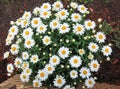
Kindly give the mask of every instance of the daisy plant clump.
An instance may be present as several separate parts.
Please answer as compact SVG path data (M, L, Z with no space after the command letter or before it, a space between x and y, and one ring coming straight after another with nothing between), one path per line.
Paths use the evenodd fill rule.
M22 17L21 17L15 22L11 22L12 25L9 30L8 35L6 39L6 45L10 45L10 50L8 51L4 54L4 58L8 58L9 57L14 58L14 65L10 63L10 64L7 65L7 72L12 73L16 67L18 69L21 71L20 78L22 82L27 82L32 83L34 87L39 87L43 86L48 87L52 86L63 89L75 89L75 88L80 82L84 84L89 88L93 87L95 83L94 73L98 71L100 67L100 62L101 60L96 58L102 54L107 57L111 56L112 51L111 47L108 45L104 43L106 39L105 33L100 31L98 32L95 31L96 23L93 21L85 18L89 11L88 10L84 5L78 5L77 3L71 2L69 8L64 8L62 3L61 1L57 1L52 4L48 3L44 3L39 7L35 7L33 11L34 12L25 11Z

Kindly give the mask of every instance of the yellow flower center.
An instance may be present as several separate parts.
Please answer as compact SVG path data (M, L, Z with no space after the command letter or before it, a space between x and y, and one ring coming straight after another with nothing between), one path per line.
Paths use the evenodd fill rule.
M26 75L21 76L24 78L22 79L26 79Z
M50 71L53 69L50 67L47 68L49 72Z
M65 14L64 10L63 12L62 10L61 15L64 16Z
M20 61L17 61L17 65L20 65Z
M29 35L31 33L29 31L25 31L25 35Z
M75 15L74 18L77 19L80 17L77 15Z
M62 30L66 30L67 27L66 26L62 26Z
M28 23L27 22L26 20L23 22L24 26Z
M9 65L8 70L11 70L11 67Z
M46 16L48 13L46 12L42 12L44 13L42 14Z
M34 20L34 24L38 24L38 20Z
M83 74L86 75L87 73L86 69L85 71L84 69Z
M15 32L15 29L13 28L12 27L11 32Z
M76 65L78 63L78 59L74 59L75 60L73 61Z
M81 27L77 27L77 31L81 32L80 31L83 29Z
M46 5L42 6L46 9L49 7Z
M85 7L83 6L82 5L81 10L85 10Z
M36 82L34 83L35 87L38 87L40 85L38 84L40 83Z
M109 51L108 47L107 49L106 47L105 52L108 53Z
M56 3L56 7L60 7L60 6L59 2L57 5Z
M62 55L65 55L66 54L66 50L62 50Z
M31 41L27 41L27 45L30 45L31 43Z
M12 51L16 51L17 48L16 47L12 47Z
M28 69L27 68L26 73L30 73L30 70Z
M46 44L47 43L50 41L47 37L45 40Z
M25 14L25 17L28 17L29 15L30 14Z
M72 72L72 76L75 76L75 72Z
M44 77L45 75L45 73L41 72L40 75L40 77Z
M88 22L88 26L92 26L92 22Z
M91 86L92 82L90 79L88 82Z
M52 61L55 63L57 62L57 59L55 58L54 57Z
M93 64L93 67L96 68L97 68L97 64Z
M94 45L92 45L92 49L95 49L97 47Z
M99 35L99 39L103 39L103 35Z
M57 22L55 22L54 21L53 26L57 26Z
M41 25L39 29L42 30L44 29Z
M33 57L33 60L36 61L38 59L35 57Z
M60 80L59 78L57 81L58 84L61 84L62 82L61 78Z
M19 24L21 21L21 19L18 19Z

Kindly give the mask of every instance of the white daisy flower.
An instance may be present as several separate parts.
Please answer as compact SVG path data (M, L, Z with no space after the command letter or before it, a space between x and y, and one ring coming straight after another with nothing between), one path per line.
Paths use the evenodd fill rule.
M84 26L80 24L75 24L77 25L73 26L74 30L73 31L76 35L80 35L84 34L85 30Z
M60 58L58 56L54 55L51 57L50 58L49 63L54 66L58 65L59 63L60 65Z
M24 39L28 39L32 38L33 34L33 30L29 27L29 28L24 29L22 35Z
M12 42L12 40L8 38L6 38L5 43L5 45L9 46Z
M102 50L104 56L108 56L111 55L112 51L112 48L109 46L104 46L103 45Z
M71 16L71 20L74 22L80 22L82 19L81 15L78 14L80 13L73 13Z
M17 35L19 30L17 26L13 26L9 29L9 33L13 35Z
M100 67L100 65L97 60L92 60L90 64L90 70L94 72L97 72Z
M88 59L92 59L90 60L94 59L94 55L90 53L88 56Z
M80 49L78 50L80 55L81 55L85 54L85 50L84 49Z
M76 55L72 57L71 57L69 61L69 62L71 66L71 67L75 67L76 68L80 67L81 63L82 65L82 61L80 57L81 56L76 56Z
M52 42L50 37L48 36L44 36L43 40L42 38L43 44L48 45L52 43L50 42Z
M25 11L22 17L24 19L30 20L31 16L31 12L29 12Z
M65 85L67 86L63 87L63 89L74 89L69 85Z
M9 57L9 53L11 52L7 51L4 53L3 59L5 59Z
M20 76L21 81L24 82L29 82L29 75L25 74L26 73L21 73Z
M31 26L34 28L36 28L42 23L40 18L38 17L34 17L36 18L32 18L31 22Z
M47 30L47 25L41 24L38 26L36 31L41 34L46 32Z
M72 79L76 79L78 76L78 72L75 70L71 70L70 72L70 76Z
M103 32L98 32L95 37L96 37L96 40L100 43L106 42L105 41L106 37Z
M76 9L78 7L78 3L74 2L71 2L70 5L73 9Z
M24 19L23 21L22 19L21 26L23 28L27 28L25 27L29 26L30 23L29 20Z
M30 68L25 68L23 72L27 75L29 75L27 76L31 75L32 71Z
M87 19L84 23L85 27L87 30L94 29L96 25L94 21L88 20Z
M65 77L62 77L61 75L59 76L58 76L54 79L53 83L55 84L53 85L59 88L61 88L66 82L67 81L63 78Z
M41 10L44 10L42 11L47 10L51 10L51 5L48 3L43 3L41 7Z
M63 8L63 5L61 1L58 1L54 2L53 6L52 4L53 10L58 11L62 8Z
M79 5L77 9L79 9L77 10L83 14L87 12L87 8L83 5Z
M58 55L63 59L64 59L68 57L70 52L69 49L69 48L63 46L61 47L60 47L58 51Z
M15 55L18 54L19 50L19 45L15 44L12 44L11 47L10 52L13 54L11 55Z
M54 72L55 68L52 64L47 64L45 67L45 69L48 74L52 74Z
M32 13L36 16L40 14L41 10L41 8L39 7L35 7Z
M12 63L8 63L10 64L7 64L7 72L12 73L13 73L14 67Z
M37 74L38 78L42 81L45 81L48 77L48 72L47 74L45 70L39 70L38 72L38 76Z
M99 48L99 47L96 43L90 42L88 46L88 49L92 52L97 52Z
M52 20L50 23L50 28L53 29L58 29L60 25L58 20Z
M22 53L22 58L23 60L27 60L29 57L29 55L27 51L23 52Z
M18 18L20 19L17 19L16 23L19 27L20 26L22 22L22 18Z
M14 63L15 67L20 68L22 63L22 59L18 57L16 58L15 59Z
M35 63L37 63L39 60L38 55L32 55L30 59L30 62Z
M25 61L24 60L21 66L22 69L29 68L29 62Z
M46 10L43 10L42 12L41 10L40 17L44 19L48 19L51 15L51 12Z
M86 67L82 67L80 70L80 76L84 79L85 78L89 78L90 74L91 76L90 70Z
M15 35L13 35L13 34L9 32L7 36L7 39L12 40L10 41L14 40Z
M36 79L34 80L33 81L33 87L41 87L42 85L41 81L37 79Z
M67 19L67 18L69 14L67 10L63 9L58 12L58 13L61 20Z
M30 48L34 46L35 45L35 41L32 39L26 39L25 42L24 46L29 49Z
M85 80L85 84L87 87L88 88L92 88L94 86L95 82L95 80L91 77Z
M70 31L69 24L68 23L64 23L60 25L59 32L60 33L62 34L67 33Z

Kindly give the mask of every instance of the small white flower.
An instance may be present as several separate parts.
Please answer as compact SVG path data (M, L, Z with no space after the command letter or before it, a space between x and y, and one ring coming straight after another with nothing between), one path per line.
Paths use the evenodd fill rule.
M41 81L37 79L36 79L34 80L33 81L33 87L41 87L42 85Z
M71 70L70 72L70 76L72 79L76 79L78 76L78 72L75 70Z
M95 37L96 37L96 40L100 43L106 42L105 41L106 37L103 32L98 32Z
M6 41L5 45L9 46L12 42L12 40L8 38L6 38L5 43Z
M50 11L45 10L41 11L40 16L40 17L44 19L48 19L50 17L51 13Z
M83 78L89 78L90 74L91 76L90 70L86 67L82 67L80 70L80 76Z
M21 73L20 76L21 81L24 82L29 82L29 75L24 74L26 73Z
M23 52L22 53L22 58L23 60L27 60L29 57L29 55L27 51Z
M81 56L74 56L70 58L69 62L71 66L71 67L75 67L76 68L80 67L81 63L82 65L82 61L80 57Z
M52 42L50 37L48 36L44 36L43 40L42 38L43 44L48 45L52 43L50 42Z
M48 74L52 74L54 72L55 68L52 64L47 64L45 67L45 69Z
M54 55L51 57L50 58L49 63L54 66L58 65L60 62L60 58L58 56Z
M80 49L78 50L80 55L81 55L85 54L85 50L84 49Z
M4 53L4 55L3 59L5 59L9 57L9 53L11 52L7 51Z
M99 47L96 43L90 42L88 46L88 49L92 52L97 52L99 48Z
M21 21L21 27L23 28L27 28L25 27L29 26L30 23L29 20L24 19L24 20Z
M38 73L37 77L38 75L38 77L41 81L45 81L48 77L48 75L45 70L39 70Z
M22 69L28 68L29 66L29 62L25 61L24 60L21 66Z
M70 30L68 23L64 23L62 24L61 24L59 29L59 33L64 34L64 33L68 33Z
M67 19L67 18L69 14L67 10L63 9L58 12L58 13L61 20Z
M52 20L50 23L50 27L53 29L58 29L60 25L59 26L59 21L57 20Z
M47 25L41 24L37 27L37 32L41 34L46 32L47 30Z
M43 3L41 7L41 9L42 11L47 10L51 10L51 5L48 3Z
M53 83L55 84L53 85L59 88L61 88L66 82L67 81L63 78L65 77L62 77L61 75L59 76L58 76L54 79Z
M13 44L12 43L11 48L10 50L13 55L14 55L18 54L19 50L19 45L15 44Z
M28 39L32 38L33 32L33 31L30 27L25 29L24 28L22 35L24 39Z
M13 35L13 34L9 32L6 39L8 39L12 41L13 40L14 40L15 35Z
M24 19L30 20L31 16L31 12L29 12L25 11L22 17Z
M29 49L30 48L34 46L35 45L35 41L32 39L26 39L25 42L24 46Z
M84 23L85 27L87 30L94 29L96 25L94 21L88 20L87 19Z
M32 18L31 22L31 26L34 28L37 28L41 23L41 19L38 17L34 17L36 18Z
M77 9L79 9L77 10L83 14L87 12L87 8L83 5L79 5Z
M9 33L13 35L17 35L19 30L17 26L13 25L9 30Z
M80 22L82 18L81 15L80 15L77 13L73 13L71 16L71 20L74 22Z
M62 8L63 8L63 5L61 1L58 1L54 2L53 6L52 4L53 10L58 11Z
M20 26L22 22L22 18L18 18L20 19L17 19L16 23L19 27Z
M94 86L95 82L95 80L91 77L85 80L85 84L87 87L88 88L92 88Z
M20 68L22 63L22 59L18 57L17 57L14 62L15 67Z
M80 24L75 24L77 25L73 26L74 30L73 31L76 35L80 35L84 34L85 30L84 26Z
M90 53L88 56L89 57L87 58L92 60L94 57L94 55Z
M71 2L70 5L72 8L76 9L78 6L79 5L75 2Z
M40 14L41 10L41 8L39 7L35 7L33 11L33 14L36 16Z
M109 46L104 46L103 45L102 50L104 56L108 56L111 55L112 51L112 48Z
M64 59L68 57L70 52L69 49L69 48L63 46L59 48L58 53L59 56Z
M30 59L30 62L35 63L37 63L39 60L38 55L32 55Z
M31 75L32 71L30 68L25 68L23 72L27 75Z
M100 67L100 65L97 60L92 60L90 64L90 70L94 72L97 72Z
M14 67L12 63L8 63L10 64L7 64L7 72L12 73L13 73Z

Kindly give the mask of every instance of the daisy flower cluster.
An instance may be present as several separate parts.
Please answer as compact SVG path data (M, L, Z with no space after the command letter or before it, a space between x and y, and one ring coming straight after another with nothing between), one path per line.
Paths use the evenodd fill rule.
M52 86L63 89L75 89L75 88L80 82L84 84L86 87L91 88L94 86L95 82L94 73L98 71L100 67L100 60L96 58L101 54L107 57L111 55L112 51L111 47L105 43L106 38L105 33L101 31L95 32L96 27L96 23L93 21L85 18L88 13L89 13L88 8L83 5L79 5L75 2L71 2L68 8L64 8L64 6L61 1L57 1L52 4L48 3L48 2L44 3L39 7L35 7L33 11L34 12L25 11L22 17L18 18L15 22L11 22L12 25L9 30L8 33L6 40L6 45L10 46L10 50L4 53L4 59L9 57L10 55L14 57L14 65L10 63L7 65L7 69L8 73L13 73L14 69L17 68L21 71L20 78L22 82L28 82L32 83L34 87L39 87L44 86L48 87ZM105 44L107 45L103 45L103 43Z

